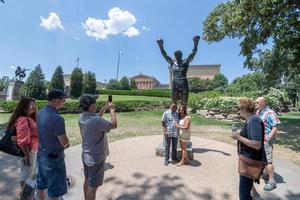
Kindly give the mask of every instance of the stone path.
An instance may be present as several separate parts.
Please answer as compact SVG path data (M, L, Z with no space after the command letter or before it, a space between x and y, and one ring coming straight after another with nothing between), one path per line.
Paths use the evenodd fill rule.
M121 200L151 199L160 200L170 199L181 200L191 200L195 199L214 200L238 199L238 185L237 162L236 150L234 146L215 141L193 137L194 156L195 160L188 166L178 167L171 164L166 167L163 164L163 158L155 156L155 147L162 142L162 136L147 136L126 139L110 143L110 154L107 160L104 185L97 190L97 199L104 200L116 199ZM263 182L258 188L262 195L261 199L284 200L300 199L300 168L289 161L275 160L276 173L276 177L278 181L278 188L271 192L265 192L262 190ZM15 158L0 153L0 200L9 200L16 199L16 191L18 187L18 179L19 173ZM69 148L66 152L66 161L68 174L75 179L75 184L70 188L68 193L65 197L66 200L79 200L83 199L82 185L83 181L83 174L81 160L81 145Z

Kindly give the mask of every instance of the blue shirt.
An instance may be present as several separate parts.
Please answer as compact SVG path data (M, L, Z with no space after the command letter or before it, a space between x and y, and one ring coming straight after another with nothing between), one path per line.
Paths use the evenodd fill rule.
M63 153L64 149L62 145L60 143L58 137L66 134L65 127L65 123L63 117L61 117L56 109L48 105L47 105L38 113L37 120L37 127L38 131L39 143L38 154L43 155L47 155L50 153Z
M174 122L177 122L177 124L179 120L178 115L178 111L172 112L171 108L163 113L162 120L160 121L164 122L165 125L167 130L167 136L170 137L178 137L178 128L176 128Z

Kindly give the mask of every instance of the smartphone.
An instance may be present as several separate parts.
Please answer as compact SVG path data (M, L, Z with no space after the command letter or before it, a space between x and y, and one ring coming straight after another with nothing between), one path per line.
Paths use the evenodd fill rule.
M112 101L112 95L108 95L108 102L111 103Z

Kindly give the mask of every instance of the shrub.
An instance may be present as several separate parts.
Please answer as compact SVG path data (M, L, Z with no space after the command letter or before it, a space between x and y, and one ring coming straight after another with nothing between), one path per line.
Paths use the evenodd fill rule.
M241 97L218 97L214 98L205 98L199 99L195 101L195 109L207 109L218 108L225 112L227 112L236 111L238 107L239 103L239 101Z
M143 96L160 97L170 97L170 91L168 90L110 90L104 89L106 90L97 90L98 94L103 94L120 95L124 95L139 96Z

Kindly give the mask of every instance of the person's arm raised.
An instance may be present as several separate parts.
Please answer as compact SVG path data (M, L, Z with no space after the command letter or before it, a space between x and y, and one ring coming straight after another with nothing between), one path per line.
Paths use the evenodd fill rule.
M160 40L157 40L158 45L160 49L161 53L165 59L170 65L174 63L173 62L170 56L167 55L166 51L165 51L163 46L164 42L162 39L158 39Z
M200 36L196 35L198 36L194 36L193 40L194 42L194 46L191 54L188 56L187 61L189 63L193 60L195 55L196 55L198 47L199 39L200 41Z

